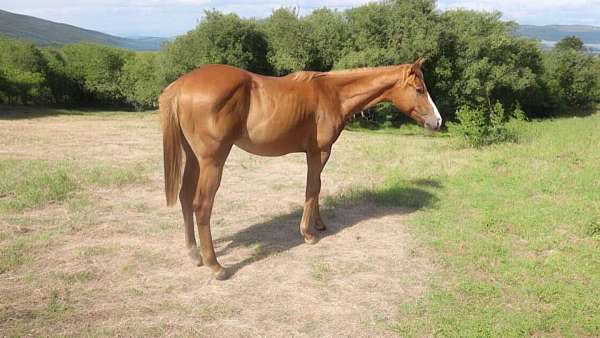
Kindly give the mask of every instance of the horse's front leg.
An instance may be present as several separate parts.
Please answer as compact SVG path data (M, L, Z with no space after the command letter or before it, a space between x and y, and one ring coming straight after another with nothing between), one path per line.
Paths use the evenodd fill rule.
M314 202L314 208L313 213L315 224L315 228L320 231L325 231L327 228L321 217L320 210L319 202L320 188L317 193L316 198ZM319 174L320 175L330 156L330 151L322 151L321 154L321 166Z
M320 192L321 184L320 173L329 156L329 152L322 152L318 150L316 151L307 151L307 163L308 167L307 178L305 202L302 219L300 223L300 232L303 236L306 243L313 244L317 242L317 239L310 229L311 220L314 214L319 221L320 219L320 215L318 211L318 196Z

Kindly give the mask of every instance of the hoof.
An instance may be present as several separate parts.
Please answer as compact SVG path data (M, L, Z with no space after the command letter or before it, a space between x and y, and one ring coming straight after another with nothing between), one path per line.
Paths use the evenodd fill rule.
M315 225L315 229L319 231L325 231L327 229L326 225L322 222L316 222Z
M193 264L197 266L201 266L203 265L203 261L198 249L196 246L189 248L188 254L192 260Z
M214 276L215 280L224 281L222 280L227 280L230 276L230 275L226 269L222 267L214 274Z
M305 235L304 237L305 243L310 244L312 245L317 243L318 241L317 237L313 235Z

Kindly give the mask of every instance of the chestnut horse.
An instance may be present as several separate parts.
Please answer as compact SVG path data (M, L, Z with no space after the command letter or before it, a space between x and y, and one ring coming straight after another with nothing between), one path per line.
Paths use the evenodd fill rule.
M299 228L304 240L311 244L317 242L310 225L313 218L317 231L327 229L319 213L320 174L330 155L332 147L349 119L356 113L383 101L390 101L401 111L429 130L440 130L442 119L427 90L421 69L423 58L412 64L326 72L298 72L282 77L263 76L230 66L222 65L206 65L184 75L169 85L160 96L160 107L163 136L165 185L167 205L174 205L179 194L185 226L185 238L189 254L197 265L206 264L220 281L229 275L216 259L211 236L210 221L214 198L219 187L224 164L233 144L252 154L267 156L280 156L295 152L306 153L308 168L304 208ZM201 247L199 253L194 232L194 214L196 218ZM185 167L181 181L182 148L186 155Z

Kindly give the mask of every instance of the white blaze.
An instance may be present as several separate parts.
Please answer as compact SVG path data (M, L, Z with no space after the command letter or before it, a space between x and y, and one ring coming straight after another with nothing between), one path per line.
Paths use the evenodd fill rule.
M428 98L430 103L433 108L434 112L436 116L439 120L441 123L442 119L441 116L436 106L428 92Z

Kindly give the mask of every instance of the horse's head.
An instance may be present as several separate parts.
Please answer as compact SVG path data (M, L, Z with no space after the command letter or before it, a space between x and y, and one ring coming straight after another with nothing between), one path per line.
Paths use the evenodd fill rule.
M434 102L428 92L421 69L422 64L426 59L420 58L412 64L407 66L405 70L405 75L391 90L388 95L389 100L402 112L410 117L419 124L431 130L440 130L442 123L442 119Z

